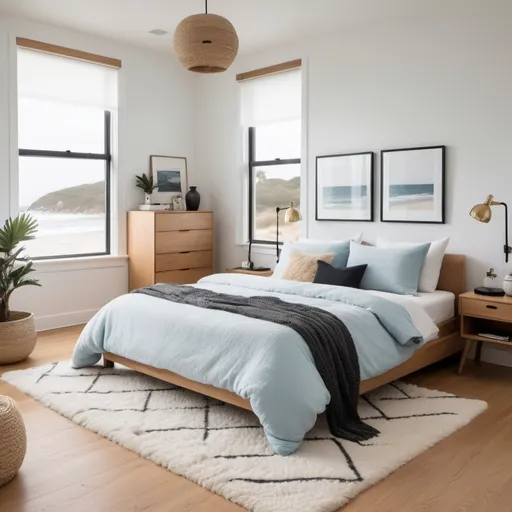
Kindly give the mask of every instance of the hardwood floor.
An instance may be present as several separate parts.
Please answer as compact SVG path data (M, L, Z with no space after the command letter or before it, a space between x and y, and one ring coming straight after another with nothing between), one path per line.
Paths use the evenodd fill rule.
M7 384L0 382L0 393L16 399L22 411L28 434L28 449L25 461L18 476L0 491L0 512L6 512L74 512L89 511L235 512L243 509L204 489L110 442L58 415ZM344 508L342 512L435 512L512 512L512 469L510 462L512 447L512 369L489 365L469 365L463 375L456 375L456 362L420 371L406 380L416 384L455 393L470 398L481 398L489 403L488 410L467 426L393 473L381 482L363 493ZM0 367L0 372L36 366L45 362L69 359L81 326L41 333L34 355L22 364Z

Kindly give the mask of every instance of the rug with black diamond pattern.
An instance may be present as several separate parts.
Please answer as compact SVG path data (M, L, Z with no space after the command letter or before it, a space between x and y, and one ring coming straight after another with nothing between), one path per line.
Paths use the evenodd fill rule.
M377 390L360 399L360 416L380 430L380 437L361 443L351 443L331 436L322 417L295 454L285 457L273 455L255 415L249 412L136 373L125 368L105 369L99 366L75 371L66 361L4 374L3 379L73 421L169 469L254 512L332 512L362 491L469 422L486 408L486 403L414 386L400 381Z

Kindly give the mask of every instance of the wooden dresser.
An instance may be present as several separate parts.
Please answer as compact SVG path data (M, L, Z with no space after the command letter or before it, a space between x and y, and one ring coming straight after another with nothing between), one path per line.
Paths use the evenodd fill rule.
M130 290L163 282L186 284L195 283L201 278L213 273L214 259L214 245L213 212L204 211L196 212L150 211L130 211L128 215L128 245Z

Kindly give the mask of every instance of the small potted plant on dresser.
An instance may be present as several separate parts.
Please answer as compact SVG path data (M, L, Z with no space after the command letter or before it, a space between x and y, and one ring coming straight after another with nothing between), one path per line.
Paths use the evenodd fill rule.
M140 176L136 175L136 186L144 191L145 197L145 205L149 210L151 203L151 196L154 189L158 187L158 184L154 184L153 176L148 176L144 173Z
M10 364L24 360L31 354L35 346L37 338L33 314L29 312L11 311L10 306L10 299L13 292L18 289L25 286L40 286L37 280L28 278L34 270L32 261L27 257L23 257L24 247L19 245L25 241L32 240L37 230L37 222L29 215L23 214L13 219L8 219L0 231L0 364Z

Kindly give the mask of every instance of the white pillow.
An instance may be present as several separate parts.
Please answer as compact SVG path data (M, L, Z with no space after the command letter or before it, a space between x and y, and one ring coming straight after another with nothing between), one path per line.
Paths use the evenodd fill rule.
M433 292L436 290L439 278L444 255L450 239L451 238L447 237L440 240L432 242L421 271L418 287L418 292ZM376 247L389 247L410 246L423 245L420 243L396 242L391 242L379 236L376 243Z

